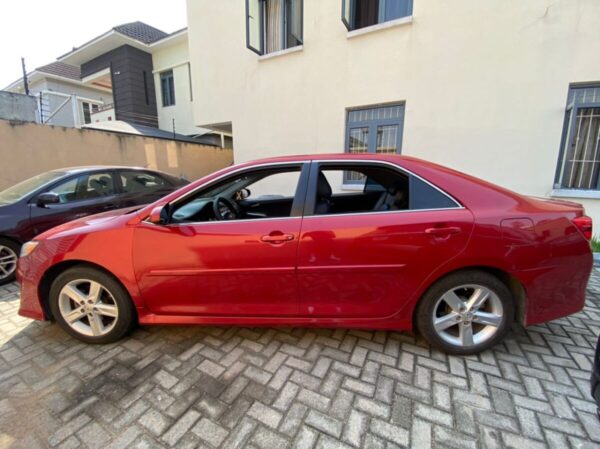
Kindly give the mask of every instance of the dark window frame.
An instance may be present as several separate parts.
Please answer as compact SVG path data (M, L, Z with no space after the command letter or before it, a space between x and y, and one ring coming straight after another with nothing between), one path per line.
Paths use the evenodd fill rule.
M246 0L245 20L246 24L246 47L260 56L272 53L274 52L267 52L266 45L268 29L267 28L266 5L269 0ZM303 45L304 35L303 36L304 22L304 0L282 0L282 18L283 30L282 34L283 38L283 47L281 51L296 47ZM298 1L300 4L299 8L300 12L300 25L299 36L293 36L297 42L294 46L289 43L290 29L290 18L289 13L291 1ZM258 2L258 22L260 40L259 41L259 48L254 47L250 41L250 1Z
M378 7L377 22L367 25L359 26L361 27L356 26L356 18L355 16L356 4L358 0L342 0L342 5L341 18L343 23L349 31L366 28L380 24L412 16L413 12L413 0L397 0L405 2L404 3L405 14L396 17L386 18L386 3L394 0L378 0Z
M597 109L600 114L600 83L594 82L595 83L571 84L569 87L564 119L563 120L563 129L561 135L559 152L554 181L554 188L562 190L577 190L600 191L600 166L596 171L595 176L593 172L590 181L596 186L594 187L585 188L579 187L570 187L566 181L567 154L578 134L576 127L577 120L580 110L585 109ZM595 92L592 99L585 98L587 90ZM582 89L584 92L584 100L579 102L578 93ZM592 178L596 178L595 182Z
M174 71L171 69L160 72L160 82L162 102L162 107L167 107L176 105L176 101L174 79ZM165 84L166 82L167 89L165 89Z

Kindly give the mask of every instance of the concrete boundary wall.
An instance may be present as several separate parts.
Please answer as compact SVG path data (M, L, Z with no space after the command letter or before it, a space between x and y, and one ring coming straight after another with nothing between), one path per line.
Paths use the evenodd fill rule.
M11 121L0 120L0 190L40 173L56 168L91 165L117 165L146 167L160 170L193 180L232 164L233 154L232 149L223 149L216 147L156 138L129 135L97 130L69 128Z
M38 108L37 97L14 93L6 91L0 91L0 119L11 120L17 120L29 122L37 122Z

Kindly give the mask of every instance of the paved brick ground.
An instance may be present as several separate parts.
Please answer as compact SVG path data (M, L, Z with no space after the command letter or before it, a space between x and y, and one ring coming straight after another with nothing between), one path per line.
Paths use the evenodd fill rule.
M55 324L35 323L17 316L18 290L15 284L0 288L0 447L121 448L175 447L180 448L354 448L453 448L567 448L600 447L600 427L589 394L589 376L596 335L600 328L600 271L591 281L586 309L575 316L525 330L516 326L505 343L477 357L449 357L431 349L420 340L402 333L337 330L159 327L140 329L122 343L106 346L85 346L68 337Z

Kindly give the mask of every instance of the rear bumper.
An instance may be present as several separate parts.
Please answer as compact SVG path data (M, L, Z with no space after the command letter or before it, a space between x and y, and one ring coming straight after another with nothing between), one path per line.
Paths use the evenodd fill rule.
M593 259L591 253L580 255L564 261L559 265L541 267L512 273L516 278L520 280L525 289L527 300L524 324L528 326L564 317L581 311L585 304L587 286L593 266Z

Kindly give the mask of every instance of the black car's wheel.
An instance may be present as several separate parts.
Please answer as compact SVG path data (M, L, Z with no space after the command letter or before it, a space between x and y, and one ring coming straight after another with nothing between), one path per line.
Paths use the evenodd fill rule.
M416 313L416 325L421 334L431 345L440 349L449 354L466 355L478 353L493 346L505 336L514 318L514 303L511 293L504 283L494 276L486 272L473 270L454 273L442 279L429 288L419 303Z
M135 323L135 311L131 300L126 290L115 279L103 272L90 267L75 267L64 272L57 277L51 286L49 300L50 308L53 316L65 331L77 339L89 343L110 343L118 340L128 333Z
M598 417L600 420L600 336L599 336L596 347L594 362L591 375L591 394L596 403L597 407L598 407L597 412Z
M5 238L0 238L0 286L14 281L16 277L16 270L18 258L20 250L20 245L13 241Z

